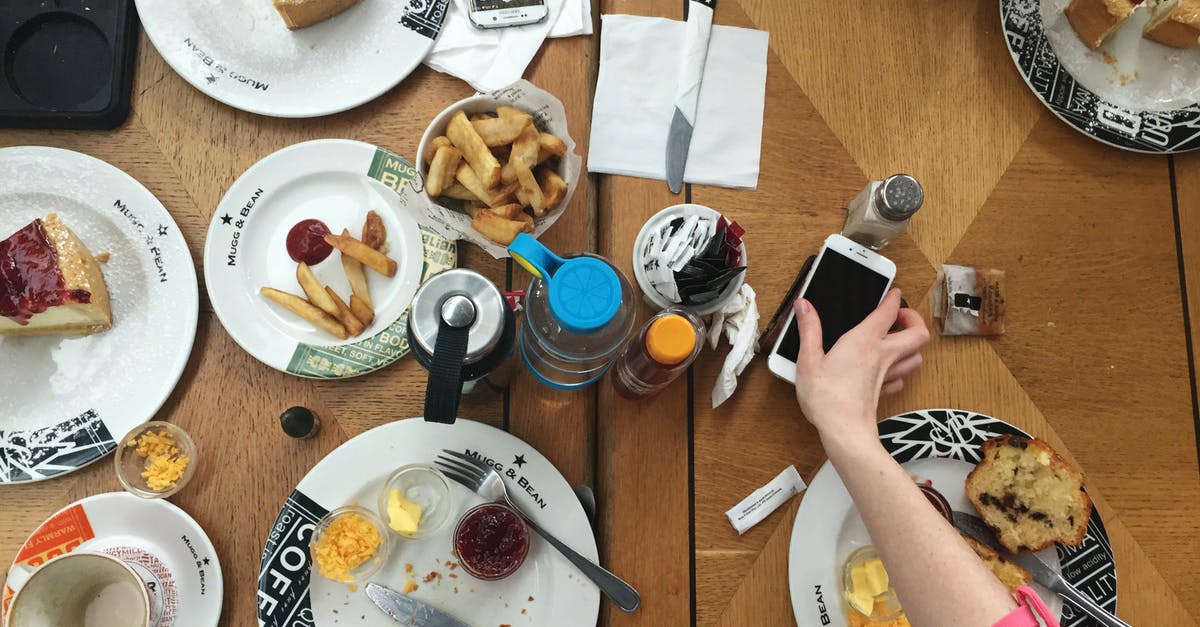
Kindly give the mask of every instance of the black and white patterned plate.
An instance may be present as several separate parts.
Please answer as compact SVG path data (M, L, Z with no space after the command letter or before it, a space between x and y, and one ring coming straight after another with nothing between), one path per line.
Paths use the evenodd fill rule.
M1200 148L1200 104L1195 103L1179 108L1157 111L1125 107L1101 97L1078 82L1063 65L1046 35L1041 12L1042 0L1000 0L1000 12L1006 43L1019 72L1036 95L1055 115L1074 128L1100 141L1122 149L1153 154L1166 154L1190 151Z
M796 519L789 552L789 576L793 606L799 624L838 624L838 617L844 618L839 597L840 560L833 539L841 533L844 525L837 510L853 508L849 497L832 467L827 462L813 479ZM927 464L929 460L951 460L972 466L978 463L983 442L1001 435L1029 435L1000 419L969 411L953 409L925 409L895 416L879 422L880 440L890 455L907 468ZM1055 546L1063 578L1115 614L1117 598L1116 572L1111 547L1099 514L1093 509L1085 538L1079 547ZM1063 602L1060 620L1062 627L1092 627L1100 624L1067 602ZM950 501L965 500L965 494L950 494L943 485L942 490Z

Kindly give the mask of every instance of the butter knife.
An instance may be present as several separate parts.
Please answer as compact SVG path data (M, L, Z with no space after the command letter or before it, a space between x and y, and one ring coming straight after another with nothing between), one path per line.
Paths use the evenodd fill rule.
M676 93L675 109L668 133L666 148L666 179L671 193L678 193L681 189L698 107L698 98L708 51L716 0L689 0L684 51Z
M396 621L412 627L471 627L468 624L442 611L399 592L375 583L367 583L366 588L366 594L375 604L380 609Z
M1035 581L1073 604L1106 627L1130 627L1129 625L1104 609L1089 596L1080 591L1069 583L1054 569L1033 553L1015 555L1010 553L999 544L991 528L982 520L974 515L955 511L953 515L954 526L960 532L996 550L1000 555L1027 570Z

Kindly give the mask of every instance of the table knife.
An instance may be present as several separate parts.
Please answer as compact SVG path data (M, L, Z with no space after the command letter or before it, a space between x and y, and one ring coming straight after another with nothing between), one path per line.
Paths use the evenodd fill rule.
M366 588L366 594L381 610L390 616L393 620L412 627L470 627L468 624L442 611L399 592L375 583L367 583Z
M671 193L678 193L681 189L698 106L698 98L708 51L716 0L689 0L684 51L676 94L674 113L668 132L666 148L666 179Z
M1069 583L1054 569L1033 553L1015 555L1009 552L998 543L992 530L984 521L974 515L955 511L953 517L955 528L962 533L994 549L1003 557L1027 570L1035 581L1073 604L1106 627L1130 627L1129 625L1104 609L1089 596L1080 591Z

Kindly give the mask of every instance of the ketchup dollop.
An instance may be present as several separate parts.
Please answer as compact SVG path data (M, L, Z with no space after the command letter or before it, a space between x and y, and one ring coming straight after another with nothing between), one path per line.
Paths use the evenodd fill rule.
M286 245L289 256L298 263L303 262L310 266L315 265L323 261L332 253L333 247L324 241L324 236L331 233L329 227L321 221L316 219L305 219L293 226L289 232L286 241Z
M528 552L529 544L529 532L523 520L508 507L498 504L484 504L471 509L466 513L456 529L454 541L456 551L462 567L474 577L485 580L498 580L509 576L521 566Z

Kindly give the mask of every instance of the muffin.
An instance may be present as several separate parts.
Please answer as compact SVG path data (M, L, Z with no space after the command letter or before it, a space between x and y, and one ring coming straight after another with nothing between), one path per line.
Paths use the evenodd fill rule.
M1001 436L987 441L982 448L982 459L966 479L967 496L981 517L995 532L1000 543L1012 553L1041 550L1056 542L1069 546L1078 546L1084 538L1093 505L1084 489L1084 476L1042 440L1013 436Z

